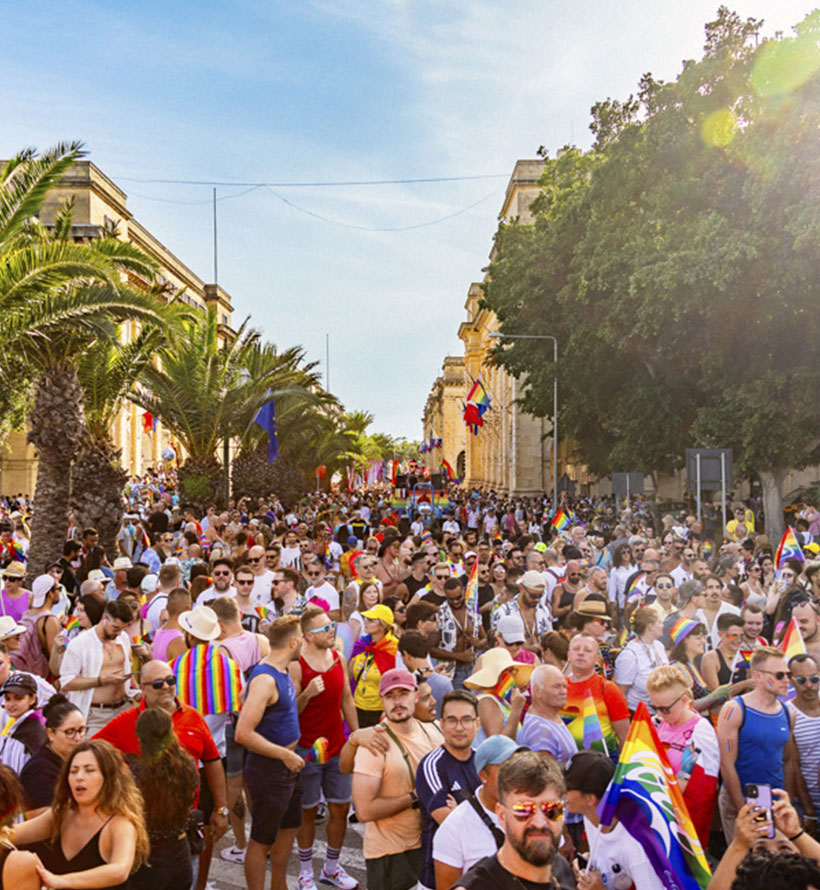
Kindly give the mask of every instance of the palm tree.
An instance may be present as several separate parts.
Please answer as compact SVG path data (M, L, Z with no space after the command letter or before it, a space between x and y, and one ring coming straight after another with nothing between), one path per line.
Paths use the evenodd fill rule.
M159 351L159 365L146 367L141 383L132 399L162 421L174 434L189 456L179 471L183 498L203 509L210 501L224 501L223 468L215 454L225 441L241 434L264 402L269 388L276 380L276 368L270 368L260 376L252 376L247 370L259 348L260 335L244 321L234 337L220 345L217 312L211 307L203 314L196 314L183 323L180 335Z
M155 262L132 246L112 237L86 243L73 243L70 205L59 213L51 232L33 219L48 191L82 154L78 143L58 146L39 158L32 152L25 152L8 161L0 175L0 374L10 366L4 360L12 351L33 370L33 400L28 416L29 424L28 441L36 447L39 459L29 560L30 571L36 575L65 538L68 526L71 466L79 451L84 433L83 392L77 376L78 361L98 340L115 338L117 322L131 318L146 324L162 325L162 306L149 295L132 290L121 281L126 271L150 282L155 274Z
M144 326L133 340L124 344L118 339L102 339L89 348L80 358L77 369L84 396L85 429L80 449L72 467L71 507L79 525L95 527L100 535L100 544L110 556L116 552L116 536L121 524L123 512L123 491L129 476L120 463L121 453L112 440L110 432L123 404L160 346L167 338L172 328L166 327Z

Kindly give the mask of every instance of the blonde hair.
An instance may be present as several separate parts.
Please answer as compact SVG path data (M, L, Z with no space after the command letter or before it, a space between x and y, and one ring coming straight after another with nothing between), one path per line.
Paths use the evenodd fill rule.
M663 665L653 669L649 675L646 682L647 692L654 693L662 692L677 687L682 688L687 694L691 693L691 683L689 678L678 667L670 665Z

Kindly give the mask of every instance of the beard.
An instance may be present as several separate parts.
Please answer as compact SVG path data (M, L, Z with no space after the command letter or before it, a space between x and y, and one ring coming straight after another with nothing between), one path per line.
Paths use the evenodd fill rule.
M558 847L559 838L547 827L543 829L526 829L520 837L514 837L508 834L508 838L512 847L524 861L536 867L542 867L550 864L554 860Z

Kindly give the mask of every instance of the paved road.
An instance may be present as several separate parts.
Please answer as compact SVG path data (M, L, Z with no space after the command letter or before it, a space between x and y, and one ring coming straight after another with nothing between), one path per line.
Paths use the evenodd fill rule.
M233 833L229 830L219 842L212 863L209 875L209 882L218 890L246 890L243 865L224 861L219 855L220 850L233 844ZM363 826L359 824L348 824L345 842L341 857L341 863L348 873L359 881L361 890L366 887L365 867L362 849ZM330 890L329 885L320 884L318 880L324 860L326 846L325 823L319 823L317 827L314 849L314 876L319 890ZM298 857L295 842L288 869L288 888L296 888L299 871ZM247 822L249 829L249 818Z

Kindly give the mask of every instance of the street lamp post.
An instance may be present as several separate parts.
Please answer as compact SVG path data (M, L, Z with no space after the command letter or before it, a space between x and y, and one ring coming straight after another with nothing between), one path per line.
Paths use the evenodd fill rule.
M510 334L499 332L492 332L487 335L491 338L509 340L516 339L539 340L552 340L554 349L554 362L555 368L553 384L553 486L552 494L553 508L557 510L557 469L558 429L557 423L558 419L558 383L557 378L558 344L557 338L551 335Z

